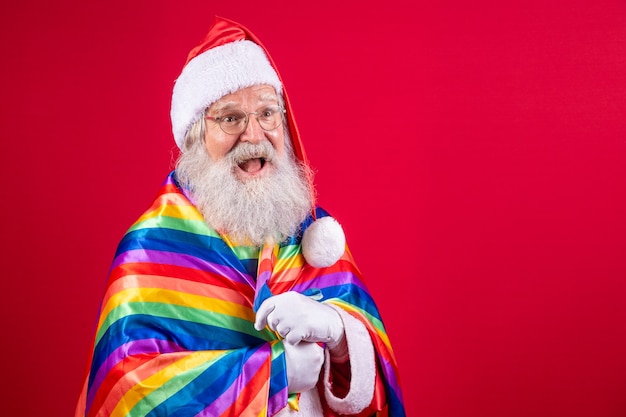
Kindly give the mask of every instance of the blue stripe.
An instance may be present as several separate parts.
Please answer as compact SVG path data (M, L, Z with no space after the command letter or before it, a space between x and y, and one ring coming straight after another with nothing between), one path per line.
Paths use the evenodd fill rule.
M257 351L258 347L234 350L211 366L190 383L151 411L147 416L152 417L162 416L167 417L187 417L196 415L222 395L238 377L243 376L242 368L249 358Z
M287 380L286 367L285 356L283 352L282 354L275 358L272 362L271 376L270 385L269 398L273 397L273 396L281 391L287 387Z
M323 295L322 301L334 298L340 299L345 302L366 311L372 316L380 320L381 320L380 314L371 295L357 285L345 284L341 285L325 287L321 290Z
M389 416L398 417L406 417L405 409L403 403L399 399L390 385L386 380L385 383L388 404Z
M146 228L132 231L127 233L120 243L116 251L115 257L127 251L136 249L161 251L180 254L194 257L212 263L227 266L247 275L248 271L245 267L223 240L214 237L198 235L193 233L170 229L162 228Z
M147 315L136 314L122 318L111 325L100 340L95 348L90 375L90 385L98 369L114 351L122 345L134 341L152 339L172 341L181 347L181 350L226 350L248 346L258 346L265 340L247 334L217 326L196 323L178 319L173 319Z

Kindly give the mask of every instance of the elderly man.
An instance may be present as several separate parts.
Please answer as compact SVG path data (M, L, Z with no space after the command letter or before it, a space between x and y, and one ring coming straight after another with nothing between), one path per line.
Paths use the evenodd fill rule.
M404 416L404 412L394 356L377 309L349 253L340 225L315 203L312 177L288 99L270 56L255 36L237 23L218 17L203 41L191 53L174 88L171 113L174 138L182 152L174 172L167 179L150 209L129 229L118 247L102 304L89 371L76 416L275 416L383 415Z

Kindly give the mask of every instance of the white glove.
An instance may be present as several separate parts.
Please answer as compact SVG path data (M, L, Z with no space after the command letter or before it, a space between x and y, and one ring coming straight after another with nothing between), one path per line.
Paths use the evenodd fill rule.
M331 350L344 339L344 326L339 314L332 308L297 292L290 291L266 299L259 308L256 315L255 328L261 331L266 325L272 330L277 332L289 344L296 345L302 341L309 342L325 342Z
M293 345L288 343L283 343L285 353L286 369L288 384L288 393L299 393L313 389L316 385L319 379L321 368L324 362L324 350L316 343L302 342L297 345Z

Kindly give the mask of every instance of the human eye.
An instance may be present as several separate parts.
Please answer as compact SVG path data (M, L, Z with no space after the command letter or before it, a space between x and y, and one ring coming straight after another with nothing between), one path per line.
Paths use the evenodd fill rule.
M264 108L259 112L259 116L264 119L268 119L266 120L272 119L278 114L279 110L280 109L276 106L269 106Z
M241 112L232 112L224 115L219 118L220 122L229 125L235 125L239 123L245 118L245 114Z

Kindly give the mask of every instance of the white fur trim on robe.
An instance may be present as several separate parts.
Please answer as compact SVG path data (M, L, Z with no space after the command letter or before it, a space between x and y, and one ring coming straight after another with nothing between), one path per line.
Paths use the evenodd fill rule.
M331 360L329 350L325 352L326 358L323 376L324 382L324 396L331 409L340 414L357 414L370 405L374 394L376 371L375 353L371 339L364 325L358 320L340 308L327 303L338 312L344 324L345 334L349 354L351 374L350 389L346 396L342 398L336 397L333 393L330 379L331 367ZM294 416L301 417L323 417L323 412L317 389L301 393L299 403L300 411L294 411L288 406L278 413L278 417Z

